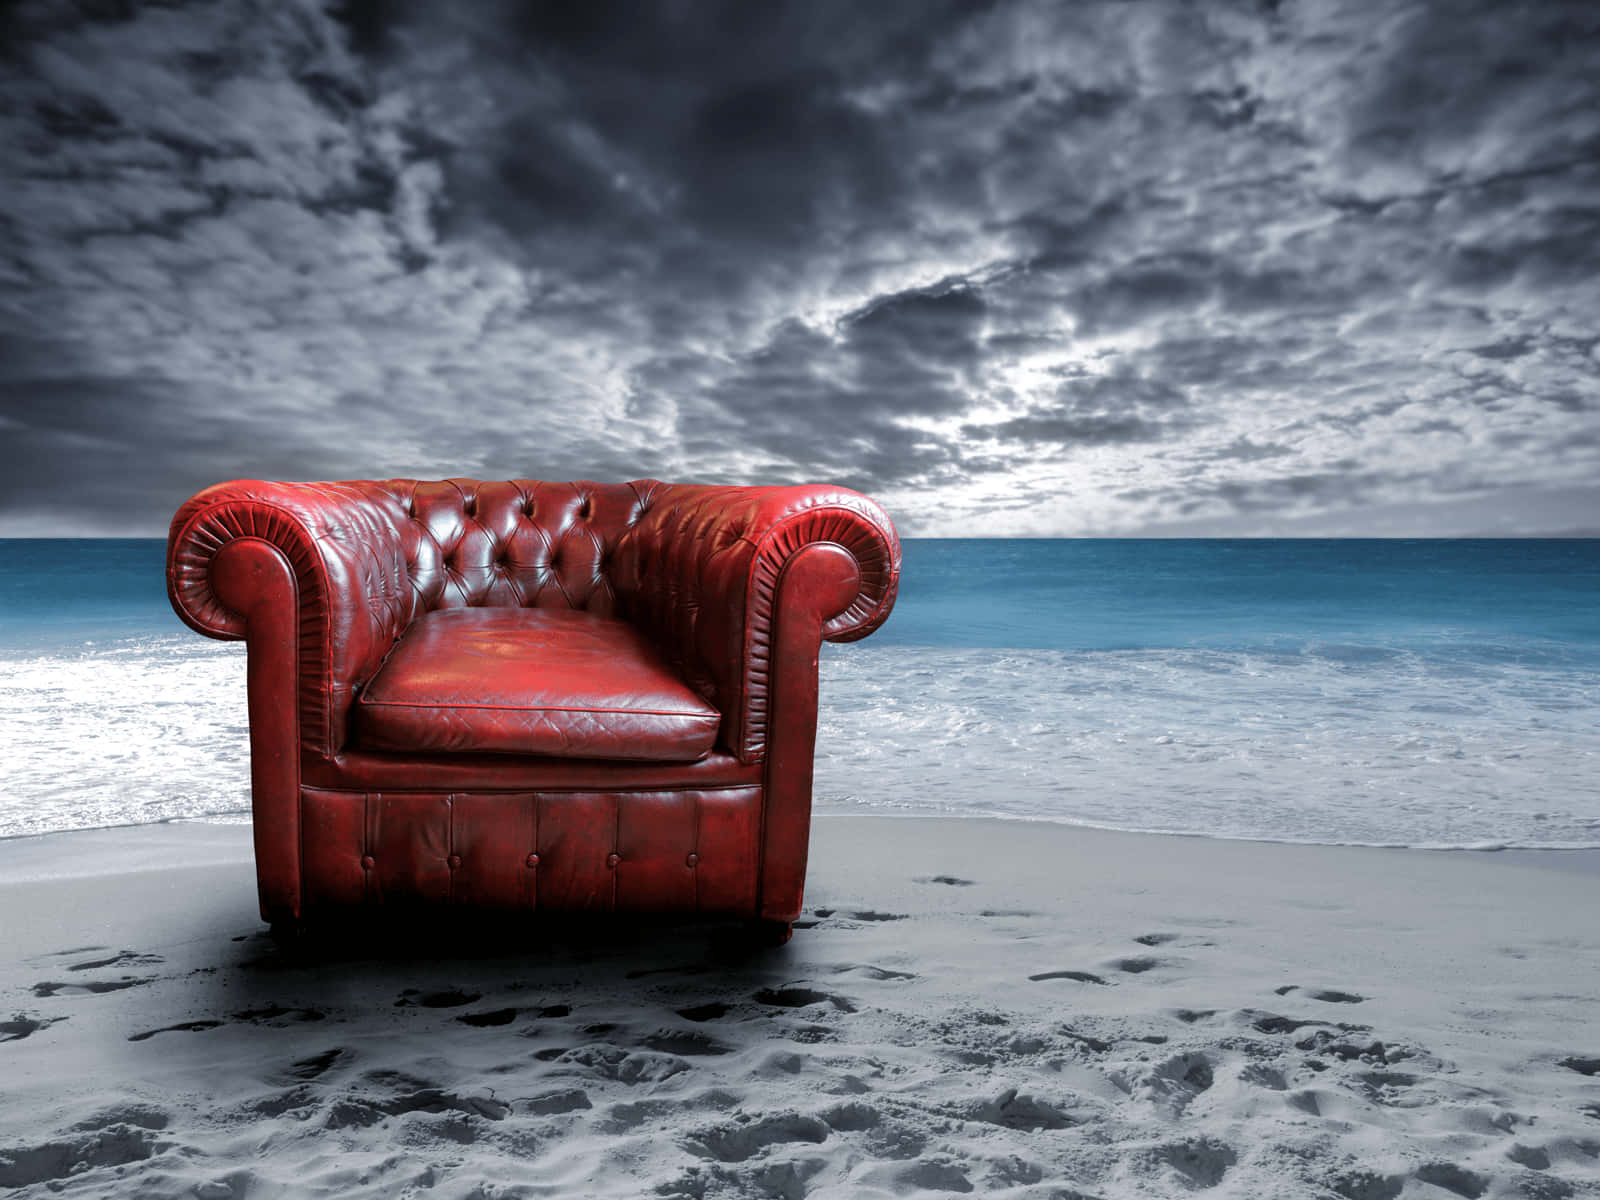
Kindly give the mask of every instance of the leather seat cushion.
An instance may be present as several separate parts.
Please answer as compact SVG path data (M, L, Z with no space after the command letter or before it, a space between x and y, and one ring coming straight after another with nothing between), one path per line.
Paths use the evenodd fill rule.
M626 622L568 609L491 607L437 609L416 619L401 636L382 668L357 697L356 718L359 744L366 750L515 753L565 758L693 762L713 749L721 714L687 686L638 631Z

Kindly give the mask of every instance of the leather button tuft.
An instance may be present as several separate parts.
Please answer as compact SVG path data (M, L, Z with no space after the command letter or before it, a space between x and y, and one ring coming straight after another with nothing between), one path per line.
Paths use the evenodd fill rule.
M361 865L364 870L371 870L376 866L375 858L369 855L361 857Z
M462 860L459 855L451 854L446 861L450 869L454 870L459 868Z
M620 855L613 853L606 858L606 865L610 868L614 868L620 863Z
M695 853L690 853L686 859L686 865L691 868L696 867L699 861L699 856Z
M537 853L531 853L526 857L525 862L526 866L530 868L535 868L539 865L540 857Z

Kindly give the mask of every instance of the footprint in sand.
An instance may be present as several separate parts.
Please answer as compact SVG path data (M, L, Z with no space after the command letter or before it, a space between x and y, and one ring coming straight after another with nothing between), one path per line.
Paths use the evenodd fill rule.
M459 1015L454 1019L458 1022L479 1028L504 1026L513 1022L522 1010L515 1008L491 1010Z
M1414 1174L1417 1179L1470 1200L1478 1200L1487 1189L1488 1181L1474 1172L1448 1162L1437 1162L1419 1167Z
M1211 1188L1221 1183L1228 1170L1237 1163L1238 1157L1233 1148L1212 1138L1198 1138L1157 1147L1149 1152L1150 1158L1168 1167L1182 1178L1187 1186L1195 1188Z
M131 1042L138 1042L147 1040L161 1033L174 1032L199 1032L214 1029L224 1024L222 1020L208 1019L179 1023L130 1035L127 1040Z
M57 1141L32 1146L9 1147L0 1152L0 1188L19 1188L41 1183L48 1185L100 1167L117 1167L149 1159L154 1153L155 1134L148 1129L122 1124L112 1124L106 1128L84 1131Z
M1105 986L1108 982L1103 978L1088 972L1072 970L1061 970L1029 975L1029 981L1045 981L1059 979L1067 979L1079 982Z
M299 1023L318 1022L325 1019L325 1014L318 1010L307 1008L284 1007L274 1003L261 1008L232 1013L233 1020L254 1024L281 1027Z
M25 1039L35 1033L67 1018L63 1017L47 1018L33 1018L18 1012L11 1021L0 1021L0 1043Z
M820 920L827 920L837 916L844 919L867 922L887 922L907 919L907 915L883 912L875 910L859 910L842 913L838 910L830 908L818 908L813 910L813 915ZM797 927L802 922L796 922Z
M161 956L141 953L130 950L124 950L114 954L81 962L70 964L67 969L74 972L124 965L153 965L165 962Z
M1261 1033L1270 1034L1284 1034L1294 1032L1303 1027L1322 1025L1326 1023L1315 1019L1298 1020L1271 1013L1252 1013L1248 1010L1242 1010L1240 1016L1249 1020L1252 1027Z
M1368 1099L1379 1106L1395 1106L1406 1102L1406 1092L1420 1082L1419 1076L1400 1072L1380 1071L1368 1071L1356 1074L1352 1079Z
M233 1022L281 1028L290 1024L320 1021L325 1019L325 1014L315 1009L288 1008L273 1004L262 1008L242 1011L231 1014ZM220 1019L198 1019L192 1021L182 1022L130 1035L127 1040L137 1042L148 1040L159 1034L174 1032L205 1032L231 1022Z
M1172 1115L1179 1115L1197 1096L1213 1087L1214 1071L1212 1061L1201 1052L1181 1053L1159 1062L1142 1062L1122 1067L1107 1074L1108 1078L1130 1095L1167 1109Z
M1532 1170L1547 1170L1552 1161L1547 1151L1541 1147L1531 1146L1521 1143L1515 1143L1505 1151L1506 1158Z
M110 981L90 981L75 983L46 981L33 985L33 995L43 998L58 996L72 996L107 993L145 985L154 982L154 977L123 977L122 979Z
M253 1098L238 1105L236 1111L254 1117L276 1118L292 1112L297 1113L300 1120L308 1119L313 1109L320 1103L321 1098L315 1090L302 1084L281 1092Z
M671 1115L679 1106L675 1102L664 1100L625 1101L612 1105L603 1118L595 1123L594 1129L603 1134L618 1134L630 1132L644 1125L653 1123L659 1126L663 1119Z
M948 1193L969 1193L973 1191L973 1185L967 1174L955 1162L941 1159L925 1159L900 1172L896 1177L897 1182L916 1189Z
M1016 1130L1031 1131L1064 1129L1080 1123L1064 1110L1049 1102L1019 1091L1013 1087L1003 1091L996 1097L968 1108L964 1114L967 1118Z
M1308 992L1309 998L1328 1003L1353 1004L1365 1002L1366 997L1354 993L1330 989L1325 989Z
M852 1013L857 1011L856 1004L846 997L799 986L774 989L762 989L754 994L753 998L756 1002L774 1007L797 1008L828 1002L837 1010Z
M919 977L914 973L883 968L868 964L840 964L831 968L832 974L856 974L874 981L895 981L912 980Z
M294 1061L290 1066L268 1081L288 1085L307 1082L317 1079L327 1072L345 1053L344 1049L335 1047L316 1055Z
M1138 936L1133 939L1136 943L1149 947L1153 947L1170 943L1177 940L1181 935L1174 933L1151 933Z
M1238 1078L1241 1082L1269 1090L1281 1092L1288 1089L1288 1081L1282 1071L1263 1063L1248 1063L1238 1072Z
M92 1132L111 1129L117 1126L131 1126L156 1131L167 1129L171 1119L170 1115L161 1109L145 1103L122 1101L113 1104L72 1125L73 1131L87 1131Z
M732 1052L732 1048L703 1033L691 1031L682 1032L668 1030L640 1037L637 1042L643 1048L669 1054L690 1057L723 1056Z
M839 1132L862 1132L875 1127L881 1123L882 1115L877 1109L868 1104L856 1101L838 1104L817 1115L832 1129Z
M477 1116L492 1121L501 1121L511 1112L511 1106L491 1096L462 1096L436 1087L426 1086L413 1091L403 1091L387 1097L352 1095L336 1102L331 1106L324 1125L331 1130L375 1125L385 1117L401 1116L412 1113L440 1114L453 1113L463 1116Z
M536 1115L557 1115L591 1109L593 1105L586 1091L579 1088L566 1088L539 1094L517 1102L517 1110Z
M1359 1170L1337 1176L1331 1181L1334 1192L1345 1200L1395 1200L1405 1188L1403 1177L1380 1175L1371 1171ZM1303 1110L1319 1116L1313 1098L1311 1107Z
M712 1158L725 1163L744 1162L771 1146L799 1142L822 1144L830 1135L829 1126L818 1117L792 1113L772 1115L742 1124L732 1124L704 1129L691 1134L684 1141L685 1148L699 1157Z
M697 1022L704 1022L723 1018L730 1010L730 1005L718 1002L712 1002L705 1004L677 1010L677 1015L689 1020Z
M1341 1035L1326 1029L1318 1029L1309 1036L1294 1043L1296 1049L1324 1055L1348 1062L1354 1060L1386 1064L1391 1061L1387 1048L1382 1041L1374 1040L1364 1043L1341 1039Z
M404 989L394 1003L394 1007L413 1007L442 1008L457 1007L473 1003L481 998L480 994L451 989L431 992L422 992L416 989Z
M927 877L916 877L913 882L925 884L935 884L960 887L974 886L975 881L950 875L941 875Z
M1121 972L1131 974L1141 974L1160 967L1172 965L1170 961L1146 956L1112 959L1107 965Z
M1269 1012L1247 1009L1242 1009L1233 1014L1235 1020L1248 1023L1259 1032L1270 1034L1286 1034L1296 1032L1302 1028L1309 1027L1334 1028L1345 1034L1370 1032L1372 1026L1364 1024L1331 1021L1324 1019L1296 1019Z

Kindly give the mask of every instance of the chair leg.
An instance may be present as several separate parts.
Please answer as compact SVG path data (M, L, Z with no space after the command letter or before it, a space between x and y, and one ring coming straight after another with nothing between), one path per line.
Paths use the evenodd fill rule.
M793 927L791 922L760 919L752 923L750 931L751 941L758 947L775 947L783 945L789 941L792 935Z

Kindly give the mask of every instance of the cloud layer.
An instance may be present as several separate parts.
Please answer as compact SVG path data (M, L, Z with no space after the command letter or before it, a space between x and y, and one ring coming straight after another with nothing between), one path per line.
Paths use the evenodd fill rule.
M228 477L517 476L844 483L879 496L911 535L1600 532L1600 20L1592 4L1128 3L407 3L210 4L13 4L0 23L0 533L157 533L190 491Z

